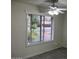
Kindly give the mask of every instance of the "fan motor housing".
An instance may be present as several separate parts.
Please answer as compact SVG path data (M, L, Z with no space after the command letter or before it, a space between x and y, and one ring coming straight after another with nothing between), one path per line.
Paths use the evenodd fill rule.
M57 3L59 1L57 0L46 0L46 2L53 3Z

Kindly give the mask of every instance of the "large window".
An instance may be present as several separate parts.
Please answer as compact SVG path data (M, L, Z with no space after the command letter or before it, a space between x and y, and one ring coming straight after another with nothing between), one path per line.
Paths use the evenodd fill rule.
M38 42L45 42L53 40L53 39L52 36L53 38L52 33L53 33L52 30L52 22L53 24L52 20L53 20L51 16L43 16L39 15L41 16L33 14L28 14L27 17L27 22L28 20L27 24L28 22L27 27L27 31L28 39L28 43L31 44L33 43L34 44Z

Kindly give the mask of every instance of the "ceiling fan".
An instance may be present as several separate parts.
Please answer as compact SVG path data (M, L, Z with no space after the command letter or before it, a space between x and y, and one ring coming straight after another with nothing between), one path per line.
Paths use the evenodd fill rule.
M45 1L50 3L52 4L47 7L49 7L48 12L50 15L57 15L61 13L61 14L65 13L63 12L67 10L66 8L59 8L54 4L58 2L58 0L47 0Z

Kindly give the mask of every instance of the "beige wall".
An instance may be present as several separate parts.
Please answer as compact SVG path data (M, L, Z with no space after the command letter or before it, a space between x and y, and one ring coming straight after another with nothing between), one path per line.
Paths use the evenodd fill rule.
M11 49L12 53L11 52L13 58L14 57L20 57L20 56L24 57L28 57L36 55L41 53L55 49L61 47L62 32L63 25L62 27L63 23L63 15L55 16L54 17L54 22L55 26L54 24L55 30L54 35L55 33L54 38L54 40L53 41L49 43L45 43L37 45L31 47L27 47L25 48L26 33L25 30L26 32L26 21L25 20L26 16L24 10L28 9L28 12L31 12L37 14L35 13L39 13L37 7L29 4L25 4L18 2L12 2L12 8L11 6L12 11L11 14L12 12L11 17L12 15L11 23L12 29L11 27L12 31L11 34L12 32L11 37L11 47L12 51Z
M62 45L63 47L67 47L67 14L66 12L64 16L64 20L63 31L63 38L62 43L63 41Z

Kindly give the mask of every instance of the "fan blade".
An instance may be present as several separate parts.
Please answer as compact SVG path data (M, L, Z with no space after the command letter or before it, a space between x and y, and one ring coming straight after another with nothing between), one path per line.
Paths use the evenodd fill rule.
M49 6L50 9L57 9L57 7L53 7Z
M66 11L68 9L64 8L58 8L56 9Z
M49 6L49 8L55 10L56 9L66 11L68 9L64 8L60 8Z
M59 13L63 14L65 13L59 10L56 12L60 12Z

